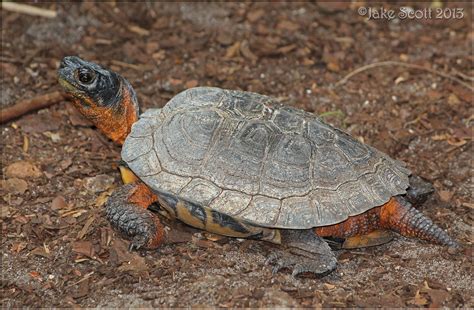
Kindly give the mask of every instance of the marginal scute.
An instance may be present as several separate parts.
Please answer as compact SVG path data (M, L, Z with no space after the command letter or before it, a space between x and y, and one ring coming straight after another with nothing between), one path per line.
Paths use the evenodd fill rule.
M368 148L363 144L351 137L346 134L341 132L337 139L336 144L349 159L353 162L361 161L361 160L369 158L371 154Z
M317 211L319 215L320 222L316 225L312 225L312 227L319 226L329 225L333 224L338 223L345 220L349 215L346 208L347 201L345 201L341 194L336 191L329 190L325 189L319 189L312 192L312 202L313 206Z
M404 190L404 183L400 176L392 169L387 165L383 165L380 169L379 176L384 183L387 188L391 188L395 192Z
M258 223L265 223L270 226L274 226L281 208L281 201L277 199L257 195L253 197L248 207L241 212L236 215L248 221Z
M314 223L319 222L318 215L317 211L311 203L311 198L308 195L300 197L294 197L288 198L283 200L281 210L276 223L275 226L280 227L284 227L297 229L308 228L314 227Z
M373 199L370 193L366 188L364 180L359 180L355 181L347 182L339 186L338 193L346 193L342 196L348 197L345 200L345 207L347 216L360 213L360 210L367 208L374 205Z
M129 135L131 137L137 138L141 138L149 136L151 136L156 129L159 125L157 119L140 118L139 120L132 125L131 131Z
M265 103L271 101L270 97L265 96L249 92L234 91L224 91L225 95L220 105L221 109L231 114L243 117L249 119L260 119L265 116L266 107Z
M368 185L368 187L372 192L375 198L377 203L374 205L380 205L388 201L392 195L388 188L380 178L378 174L374 173L370 174L368 174L364 176L364 180Z
M132 161L137 158L145 154L149 153L152 148L153 144L152 137L150 136L137 137L133 137L129 135L126 139L123 146L121 153L122 159L127 162Z
M177 193L187 184L191 181L191 177L183 177L162 171L159 175L143 177L142 180L153 189L155 189L159 191L163 191L173 193Z
M170 111L175 110L189 109L193 107L209 106L213 106L217 104L222 98L224 94L223 90L218 88L212 87L196 87L185 90L178 94L174 97L167 103L163 109L166 114Z
M285 109L281 109L277 110L273 113L273 121L278 128L284 132L288 133L301 132L304 124L304 120L301 116L297 115L290 110Z
M229 215L233 215L237 214L243 210L249 205L252 196L241 193L237 191L225 190L210 204L210 208Z
M140 118L145 118L152 119L158 118L162 111L162 109L158 109L154 108L153 109L149 109L144 112L140 115Z
M138 177L151 176L155 175L161 172L161 168L160 164L156 155L153 150L148 153L141 156L132 161L128 162L129 167Z
M188 184L183 188L179 194L183 198L191 200L206 206L215 198L221 193L221 189L211 182L200 178L194 179Z
M335 141L336 137L336 131L328 125L323 123L320 119L313 119L307 123L307 134L309 138L314 144L318 145L326 145L331 144Z

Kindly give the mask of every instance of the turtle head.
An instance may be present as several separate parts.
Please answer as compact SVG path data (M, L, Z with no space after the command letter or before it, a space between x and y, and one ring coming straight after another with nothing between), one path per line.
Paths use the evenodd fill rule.
M135 92L128 81L116 73L101 67L97 64L85 61L78 57L73 56L63 57L58 72L58 79L64 90L73 97L73 103L78 110L106 135L115 142L122 144L129 133L131 129L132 124L137 121L139 112L138 103Z

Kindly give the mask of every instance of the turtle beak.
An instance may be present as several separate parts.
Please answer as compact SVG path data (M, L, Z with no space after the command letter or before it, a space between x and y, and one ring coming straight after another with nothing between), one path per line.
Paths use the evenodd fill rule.
M77 70L80 65L75 56L68 56L63 58L58 69L58 79L61 84L62 85L67 89L65 90L69 90L69 87L67 85L71 85L74 80L74 71ZM67 84L62 83L67 81Z

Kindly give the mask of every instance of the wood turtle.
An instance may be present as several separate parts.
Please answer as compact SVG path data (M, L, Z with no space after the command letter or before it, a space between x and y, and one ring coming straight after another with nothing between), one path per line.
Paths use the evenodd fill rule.
M459 247L444 231L412 206L412 202L421 201L433 191L431 185L412 175L403 163L355 139L346 133L327 124L316 115L279 104L276 100L260 94L209 87L197 87L186 90L173 97L162 109L150 109L140 115L136 95L129 82L118 74L93 63L72 56L63 58L58 71L59 82L73 98L74 106L112 140L123 145L121 174L125 184L113 193L106 204L106 215L112 226L131 239L130 249L155 249L166 240L166 231L158 213L200 229L221 235L269 241L277 245L269 258L276 272L282 268L293 269L293 276L305 272L324 274L336 268L336 258L325 238L329 237L345 239L344 247L349 248L375 245L390 241L391 230L405 236L416 237L453 248Z

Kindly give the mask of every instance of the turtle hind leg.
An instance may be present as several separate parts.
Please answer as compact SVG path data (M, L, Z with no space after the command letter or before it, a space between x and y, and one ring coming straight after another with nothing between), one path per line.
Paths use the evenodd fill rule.
M305 273L312 273L321 276L327 274L336 268L337 262L336 258L329 246L323 239L314 234L313 230L281 230L281 246L273 250L266 262L274 265L273 274L282 269L292 269L292 275L295 276Z
M435 243L447 246L453 248L459 248L460 246L443 230L422 213L416 209L407 201L402 197L398 196L393 198L380 209L380 226L397 232L404 236L411 237L415 237Z
M165 235L164 227L157 216L150 212L147 207L156 201L156 197L149 189L146 185L140 182L137 182L124 185L115 190L106 203L106 216L112 227L131 240L130 246L129 250L148 249L152 249L156 248L164 242Z

